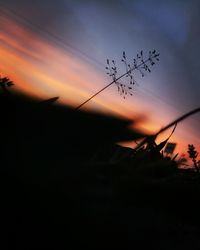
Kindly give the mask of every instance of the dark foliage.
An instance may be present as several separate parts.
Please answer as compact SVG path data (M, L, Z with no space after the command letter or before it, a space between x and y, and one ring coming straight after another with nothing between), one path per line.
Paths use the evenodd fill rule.
M194 145L193 144L189 144L188 147L188 152L189 156L192 160L194 164L194 166L197 172L200 172L199 164L198 163L197 159L198 153L195 149Z

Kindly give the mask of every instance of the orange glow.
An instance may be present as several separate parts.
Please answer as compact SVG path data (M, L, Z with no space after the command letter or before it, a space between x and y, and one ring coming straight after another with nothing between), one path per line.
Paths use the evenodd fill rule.
M77 57L49 43L22 27L12 21L5 18L6 17L1 17L1 22L7 33L0 31L0 39L1 49L0 47L1 63L0 70L1 74L9 76L16 84L17 88L26 93L32 95L42 98L46 98L59 95L63 103L74 106L78 105L92 94L102 85L103 79L99 72L95 71L92 65L87 64ZM105 108L117 114L125 116L124 113L124 109L115 103L115 102L111 105L100 98L96 98L92 103L96 103L100 107Z
M74 53L61 48L52 42L44 39L17 23L1 15L0 20L1 29L0 30L0 56L1 60L0 69L0 74L7 76L16 83L15 88L30 95L43 99L49 98L55 96L60 96L60 102L76 107L97 91L106 85L106 80L103 75L105 71L100 72L95 66L84 60ZM92 100L86 107L86 109L94 109L98 111L115 114L119 116L128 118L134 120L140 113L150 116L151 104L143 103L143 98L136 96L132 99L124 100L120 98L116 98L115 93L111 87L101 95ZM159 131L161 125L166 124L169 117L169 123L174 114L163 112L162 108L160 105L158 112L156 107L157 116L152 116L151 119L144 120L138 123L138 127L145 132L152 133ZM175 133L171 139L173 142L178 142L177 151L187 151L187 143L196 143L195 139L185 133L184 128L179 132ZM159 141L166 139L170 131L159 137Z

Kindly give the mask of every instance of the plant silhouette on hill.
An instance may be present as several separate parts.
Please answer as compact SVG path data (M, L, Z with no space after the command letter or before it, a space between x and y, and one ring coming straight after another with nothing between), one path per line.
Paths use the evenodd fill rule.
M196 150L194 145L193 144L189 144L188 146L188 150L189 158L191 158L194 164L194 166L197 172L200 172L200 161L197 161L198 152Z

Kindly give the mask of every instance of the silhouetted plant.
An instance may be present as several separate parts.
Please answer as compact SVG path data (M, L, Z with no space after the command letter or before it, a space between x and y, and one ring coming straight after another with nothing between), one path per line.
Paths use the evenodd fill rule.
M10 87L14 85L14 84L10 79L6 77L1 77L0 75L0 87L3 91L4 93L8 93L9 92L8 89Z
M188 146L188 150L189 158L191 158L194 164L194 166L197 172L200 172L199 165L196 159L198 155L198 153L195 149L194 145L193 144L189 144Z
M181 155L177 161L176 161L179 167L184 167L182 166L186 167L184 166L189 166L187 163L187 159L186 159L184 154L182 155Z
M181 122L191 116L199 112L200 112L200 107L197 108L183 115L167 125L163 128L162 128L156 133L152 135L150 135L145 138L139 143L137 145L134 150L136 151L137 150L141 148L146 144L148 143L148 141L153 139L154 140L156 139L158 135L169 129L171 127L175 125L174 130L176 127L176 123L177 125L180 121Z
M124 64L125 66L125 74L122 74L124 75L118 77L117 75L118 71L116 65L116 61L107 59L107 67L106 65L107 74L110 76L117 87L119 94L123 96L124 100L127 94L128 94L132 96L132 92L133 86L136 83L133 77L133 72L134 70L138 70L142 76L143 78L145 74L145 71L150 73L151 71L150 67L154 65L155 64L155 60L159 61L159 53L155 52L157 50L149 51L149 55L147 59L144 59L143 53L142 49L141 52L134 58L132 63L129 63L125 52L123 52L123 56L121 60ZM128 84L119 82L117 81L123 77L124 76L129 79L129 80Z
M87 103L92 99L110 86L114 84L118 87L118 91L124 98L128 94L132 95L131 91L135 82L133 78L133 71L137 69L141 74L143 78L145 70L146 71L151 73L150 67L154 65L155 64L155 60L159 61L159 53L156 52L156 50L152 50L154 51L149 51L149 55L145 60L143 57L143 52L142 50L139 54L138 53L136 58L134 58L132 63L128 63L127 60L125 52L123 52L123 57L121 61L124 63L126 69L125 73L119 76L117 76L118 70L117 71L116 61L107 59L107 67L106 65L107 74L112 78L112 82L107 85L103 88L97 92L81 104L76 108L77 110ZM125 77L129 78L129 84L128 84L117 82L124 77Z

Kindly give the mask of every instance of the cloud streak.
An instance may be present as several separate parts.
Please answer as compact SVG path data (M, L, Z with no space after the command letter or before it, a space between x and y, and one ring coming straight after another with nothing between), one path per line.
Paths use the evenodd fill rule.
M155 48L161 52L161 63L155 67L155 72L142 80L142 84L136 89L133 99L124 101L119 98L114 86L93 100L87 107L102 111L114 113L118 115L133 118L135 114L146 112L151 118L145 123L141 124L144 129L154 132L178 116L198 106L200 96L199 87L199 62L193 62L196 54L199 41L198 31L194 24L200 20L194 9L198 6L193 1L188 2L182 1L170 1L164 4L159 1L118 1L83 1L57 1L51 0L45 1L15 0L17 1L8 0L3 3L5 8L0 14L0 56L1 60L0 73L7 75L15 81L18 88L27 93L44 99L54 96L60 96L63 103L76 106L107 84L110 79L106 78L103 65L107 57L119 60L121 54L124 49L131 58L141 49L149 50ZM180 142L184 136L189 141L193 143L192 133L197 135L199 129L189 131L189 125L179 126L176 132ZM9 12L9 9L13 9L16 13ZM174 22L168 22L171 17ZM169 28L177 21L174 27Z
M69 105L76 106L90 96L96 89L100 88L105 80L94 67L86 62L62 49L50 43L26 29L10 19L1 16L1 23L4 28L0 33L0 48L1 62L0 69L1 73L9 76L16 83L16 87L30 95L36 96L40 98L48 98L57 95L61 96L61 101ZM93 102L94 105L96 103L100 106L118 114L124 115L124 109L118 105L107 103L101 98L96 98Z

